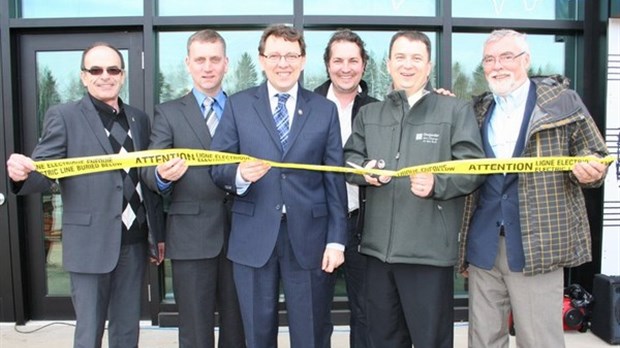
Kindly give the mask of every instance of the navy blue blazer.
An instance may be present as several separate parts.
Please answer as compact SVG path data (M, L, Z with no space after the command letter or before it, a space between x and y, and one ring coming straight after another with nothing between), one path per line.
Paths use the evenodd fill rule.
M294 253L300 265L306 269L320 268L323 254L327 243L347 244L346 219L347 202L344 175L336 173L280 168L273 167L265 176L250 186L242 196L235 196L232 212L232 226L228 256L234 262L253 267L262 267L272 254L276 243L281 221L282 207L286 205L288 232ZM343 154L337 110L334 104L324 97L299 87L294 119L289 135L289 147L285 153L282 149L270 106L267 85L263 84L238 93L229 98L211 146L211 150L245 154L261 159L286 162L343 166ZM238 164L211 167L211 174L215 184L236 195L235 179Z

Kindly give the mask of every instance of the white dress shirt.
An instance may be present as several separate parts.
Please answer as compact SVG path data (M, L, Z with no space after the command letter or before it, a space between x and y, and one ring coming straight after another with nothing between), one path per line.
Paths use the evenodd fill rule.
M513 154L523 121L526 104L530 86L530 82L528 78L525 83L507 96L503 97L495 95L493 96L496 104L490 119L488 126L488 137L489 143L494 153L497 158L511 158Z
M354 99L347 105L341 105L333 90L333 84L330 84L326 97L329 100L336 104L338 112L341 131L341 135L343 146L346 142L352 133L352 112L355 99ZM347 191L348 211L351 212L359 209L359 190L358 185L346 183ZM359 94L362 90L358 84L357 93Z

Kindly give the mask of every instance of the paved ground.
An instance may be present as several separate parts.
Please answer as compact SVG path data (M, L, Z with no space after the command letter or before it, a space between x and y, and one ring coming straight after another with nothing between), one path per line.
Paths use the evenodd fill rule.
M23 326L17 326L13 323L0 323L0 348L38 348L43 347L50 348L71 347L73 336L73 322L60 322L32 321ZM148 348L171 348L178 347L177 334L177 328L162 328L152 325L146 321L141 323L142 329L140 339L140 346ZM566 348L593 348L612 347L588 331L587 333L573 332L566 332ZM348 342L349 328L345 326L337 326L332 337L332 348L345 348L349 346ZM454 328L455 348L467 348L467 323L455 323ZM288 340L288 328L280 328L279 343L280 348L290 348ZM104 336L104 347L107 347L107 342ZM516 347L513 339L510 347Z
M32 321L23 326L16 326L12 323L0 323L0 348L38 348L42 347L51 348L64 348L71 347L74 328L73 327L74 322L60 322ZM178 347L177 328L162 328L150 325L150 321L141 322L141 331L140 346L147 348L171 348ZM588 331L587 333L571 332L566 332L566 348L595 348L612 347ZM332 348L348 348L348 326L337 326L332 337ZM455 348L467 348L467 323L455 323ZM288 329L284 327L280 329L279 342L279 348L289 348L288 335ZM515 347L514 339L510 347ZM107 348L107 340L103 346Z

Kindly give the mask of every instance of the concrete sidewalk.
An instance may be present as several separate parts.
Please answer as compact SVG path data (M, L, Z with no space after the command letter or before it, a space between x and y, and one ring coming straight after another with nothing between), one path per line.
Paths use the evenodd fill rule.
M17 326L13 323L0 323L0 348L66 348L72 346L72 342L75 322L67 321L60 322L38 321L32 321L23 326ZM171 348L178 347L177 328L161 328L153 325L148 321L143 321L141 327L140 346L146 348ZM595 348L612 347L589 331L584 334L574 331L565 333L566 341L566 348ZM349 330L348 326L336 326L332 338L332 348L348 348L348 338ZM455 323L455 348L467 348L467 323ZM288 328L280 327L279 342L279 348L289 348L288 333ZM104 334L104 347L107 347L107 339ZM511 338L511 347L515 347L514 338Z

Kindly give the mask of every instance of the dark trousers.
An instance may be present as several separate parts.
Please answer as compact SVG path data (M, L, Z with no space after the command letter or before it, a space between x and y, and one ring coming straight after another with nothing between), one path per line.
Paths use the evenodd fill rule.
M245 347L245 341L237 296L232 277L232 265L223 253L212 259L187 260L172 260L173 282L174 293L179 313L179 348L214 348L214 331L216 306L220 315L220 331L218 343L219 348L230 348Z
M359 219L363 218L359 213L359 209L354 212L349 214L347 224L349 240L345 252L345 262L343 266L350 313L350 348L366 348L371 347L368 332L368 328L366 318L366 308L365 297L367 256L360 253L358 250L361 239L360 228L361 225Z
M367 278L367 306L368 326L373 347L410 348L412 344L416 347L443 348L453 348L453 267L440 267L412 264L393 264L385 263L373 257L368 257Z
M138 346L141 295L141 291L147 262L146 249L146 243L136 243L122 246L117 266L109 273L98 274L70 272L71 290L72 301L76 316L76 327L74 337L74 348L101 348L106 318L108 319L109 348L134 348Z
M294 254L288 235L288 230L284 220L281 225L275 248L270 258L264 266L256 268L234 262L234 277L242 312L245 332L249 348L277 348L279 287L281 281L284 292L290 333L290 346L297 348L329 348L333 326L330 319L330 311L334 292L335 276L321 270L320 265L312 269L305 269L300 266Z
M220 254L218 265L217 297L216 306L220 321L219 325L218 348L246 348L245 338L239 303L233 277L233 264L226 256L226 245L224 249Z

